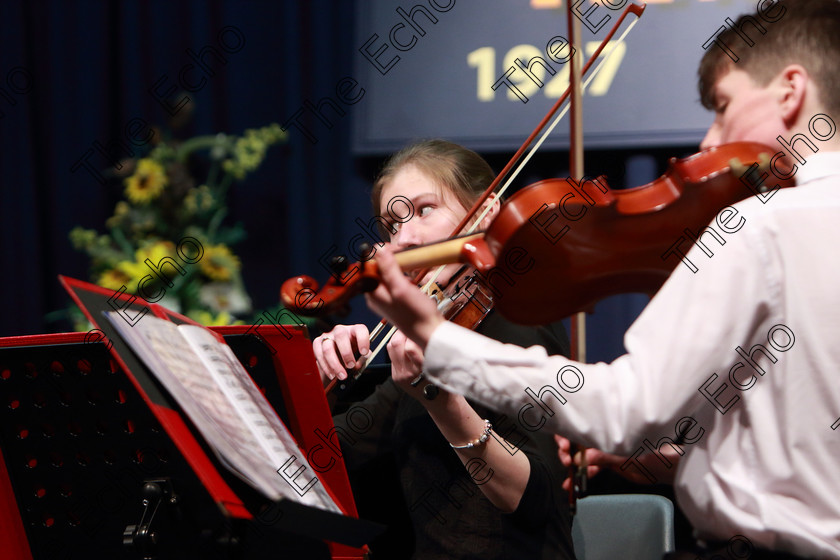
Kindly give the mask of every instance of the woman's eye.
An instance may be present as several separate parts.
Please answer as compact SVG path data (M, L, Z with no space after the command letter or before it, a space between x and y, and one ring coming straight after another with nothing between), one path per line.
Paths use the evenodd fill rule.
M423 206L420 208L419 215L421 216L425 216L429 214L433 209L433 208L434 207L426 205L428 206Z

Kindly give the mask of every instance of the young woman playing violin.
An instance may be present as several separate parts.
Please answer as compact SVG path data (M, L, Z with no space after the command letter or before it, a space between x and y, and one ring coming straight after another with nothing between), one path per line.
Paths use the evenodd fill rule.
M393 450L415 535L414 558L548 559L573 558L568 500L560 485L565 476L551 435L517 429L517 423L469 402L462 396L443 391L428 391L428 382L416 383L423 370L423 352L398 331L387 345L393 375L360 405L373 417L374 428L360 435L348 429L344 415L334 417L338 435L351 434L354 441L341 440L341 449L349 470L380 454ZM388 201L400 195L413 205L414 215L406 222L390 224L385 236L396 247L402 249L446 238L494 177L489 165L476 153L449 142L434 140L411 145L388 160L373 187L372 196L375 215L381 215ZM314 340L313 347L322 380L346 379L348 370L358 369L370 351L369 331L365 325L339 326ZM549 354L567 354L569 344L561 325L541 329L513 325L492 312L476 329L489 337L523 346L542 345ZM462 266L449 264L437 278L437 283L445 286ZM500 203L491 199L492 209L483 222L490 223Z

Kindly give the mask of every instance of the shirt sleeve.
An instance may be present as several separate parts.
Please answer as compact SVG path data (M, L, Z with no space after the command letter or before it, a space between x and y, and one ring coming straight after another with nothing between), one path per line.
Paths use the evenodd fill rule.
M697 271L682 262L625 335L627 353L611 363L580 364L559 356L548 356L541 347L522 348L501 344L447 322L437 328L426 347L426 370L444 389L461 393L488 406L513 415L528 429L549 429L608 452L629 453L644 436L661 433L666 426L702 407L715 405L699 389L711 379L714 390L723 387L737 346L748 344L778 298L780 282L772 273L770 247L766 232L759 235L759 227L746 228L728 235L721 246L711 242L706 234L703 248L695 244L686 256Z

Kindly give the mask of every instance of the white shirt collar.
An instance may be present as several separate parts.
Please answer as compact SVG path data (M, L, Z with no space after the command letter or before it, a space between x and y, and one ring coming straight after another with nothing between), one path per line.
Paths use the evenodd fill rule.
M830 176L840 174L840 151L821 151L808 156L804 165L797 162L798 168L795 176L798 186L803 184Z

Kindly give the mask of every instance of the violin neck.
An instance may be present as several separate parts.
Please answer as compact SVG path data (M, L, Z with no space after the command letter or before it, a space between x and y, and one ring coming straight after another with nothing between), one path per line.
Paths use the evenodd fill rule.
M461 262L466 262L463 249L469 243L483 239L483 232L467 236L450 239L440 242L409 249L395 254L395 258L403 270L410 270Z

